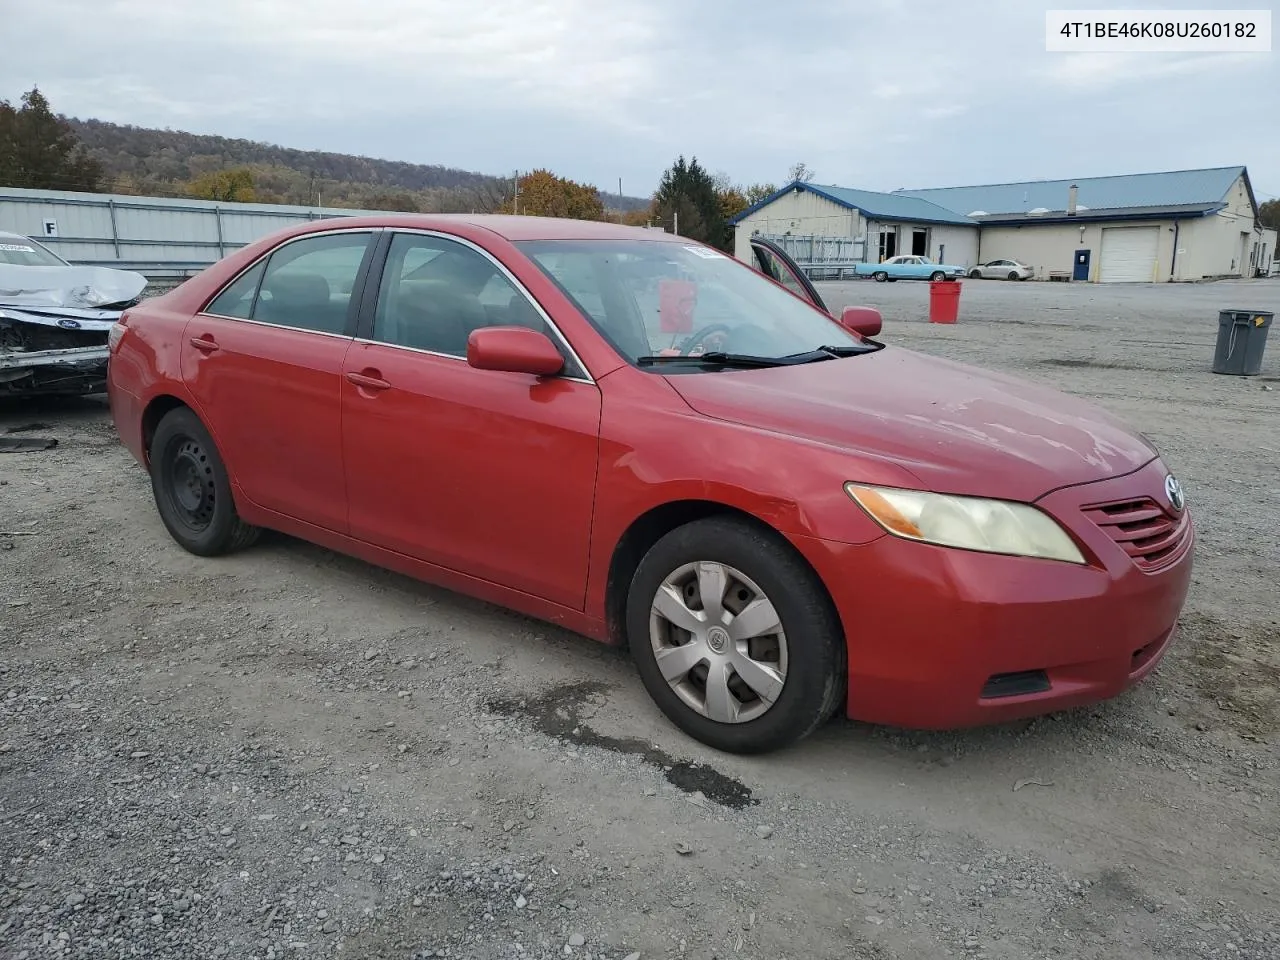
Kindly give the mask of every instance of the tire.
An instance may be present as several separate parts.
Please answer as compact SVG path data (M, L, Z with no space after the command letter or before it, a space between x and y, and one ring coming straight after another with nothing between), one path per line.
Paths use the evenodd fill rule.
M888 278L887 272L882 271L878 271L873 274L874 281L879 282L885 282Z
M968 275L970 279L981 279L982 275L980 270L974 269Z
M181 406L166 414L158 425L151 444L149 460L153 494L162 522L175 541L190 553L207 557L227 554L246 548L259 538L260 530L243 522L236 513L227 472L210 434L192 410Z
M1017 271L1011 271L1008 275L1008 279L1012 281L1016 281L1020 279L1020 276Z
M946 274L941 271L935 271L930 277L931 282L939 282L947 279Z
M847 683L845 642L839 619L817 578L799 556L780 538L743 520L716 517L695 521L673 530L658 541L643 558L631 582L626 609L627 640L645 688L663 713L686 734L713 748L736 754L758 754L780 749L808 736L843 706ZM675 611L677 620L697 617L680 597L699 601L704 573L713 597L718 589L732 618L720 621L727 630L707 630L701 637L675 626L663 611ZM739 643L729 634L748 606L763 599L777 616L754 617L761 629L744 624L751 642ZM714 706L706 682L715 668L724 680ZM659 660L688 647L690 654L668 662L669 681ZM758 688L768 689L771 700L756 693ZM717 568L726 578L717 582ZM666 591L670 582L678 592Z

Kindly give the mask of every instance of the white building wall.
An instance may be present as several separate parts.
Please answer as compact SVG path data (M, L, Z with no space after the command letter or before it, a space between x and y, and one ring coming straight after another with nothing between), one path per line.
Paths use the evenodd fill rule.
M1179 264L1176 279L1194 280L1206 277L1240 275L1247 270L1253 245L1262 239L1256 231L1252 206L1242 176L1232 187L1227 196L1228 206L1218 213L1191 221L1184 221L1179 236Z
M868 262L878 262L883 259L880 253L880 240L882 232L896 235L894 255L912 255L913 235L916 231L925 231L927 237L925 255L948 264L968 267L977 262L979 232L977 226L951 225L911 222L868 220L866 224L866 257Z
M792 191L744 218L736 224L735 239L735 257L746 262L751 261L750 238L752 234L777 235L845 237L860 237L866 229L866 223L859 212L845 208L810 191Z
M1101 265L1102 230L1109 227L1159 227L1159 240L1152 282L1168 280L1173 253L1174 221L1151 220L1147 221L1099 222L1075 224L1022 224L1014 226L991 226L982 228L978 262L1009 258L1035 268L1035 278L1047 280L1052 271L1073 271L1075 252L1080 249L1090 250L1090 281L1097 281ZM1179 236L1184 235L1187 221L1183 220Z
M960 225L931 225L930 248L930 256L937 261L968 268L978 263L980 236L978 228Z

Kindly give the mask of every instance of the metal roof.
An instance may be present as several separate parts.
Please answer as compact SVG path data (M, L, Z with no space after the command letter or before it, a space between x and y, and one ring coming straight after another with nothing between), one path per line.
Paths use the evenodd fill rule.
M984 225L1002 225L1032 223L1054 223L1154 219L1187 219L1203 216L1221 209L1222 203L1198 203L1177 205L1110 208L1078 208L1076 215L1070 215L1061 210L1038 214L1026 213L984 214L973 219Z
M927 200L967 217L977 214L980 220L995 214L1025 214L1040 207L1052 213L1066 211L1070 186L1078 186L1077 203L1095 214L1104 209L1113 215L1134 208L1182 207L1195 204L1218 206L1223 204L1232 185L1243 175L1248 186L1246 167L1240 166L1115 176L894 191L897 196Z
M975 221L929 200L892 193L883 193L835 186L794 181L750 206L729 220L729 224L735 224L758 210L793 191L809 191L847 209L858 210L866 217L874 220L972 225L976 225Z

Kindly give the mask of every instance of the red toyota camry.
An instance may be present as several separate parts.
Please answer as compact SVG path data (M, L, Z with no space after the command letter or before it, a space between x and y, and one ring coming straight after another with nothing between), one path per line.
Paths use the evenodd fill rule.
M169 293L130 309L111 334L110 407L122 440L149 472L160 518L179 545L202 556L244 549L269 527L629 648L652 699L686 733L721 750L758 753L796 741L836 713L878 723L939 729L1018 718L1111 698L1144 677L1167 651L1189 586L1195 535L1180 486L1148 442L1098 408L1053 390L877 342L879 314L851 307L834 319L797 266L767 241L752 241L752 266L676 235L604 224L531 217L401 216L318 221L255 242Z

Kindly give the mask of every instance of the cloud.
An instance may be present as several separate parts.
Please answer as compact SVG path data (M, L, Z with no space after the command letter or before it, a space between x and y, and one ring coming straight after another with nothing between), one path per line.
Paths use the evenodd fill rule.
M1021 0L988 0L981 17L956 15L954 3L926 0L832 4L827 0L790 0L783 17L775 7L736 0L386 0L364 5L345 0L61 0L5 6L5 34L27 38L0 58L0 97L14 98L37 81L61 111L76 115L503 173L539 165L609 188L646 193L678 153L743 180L782 182L791 163L804 160L821 180L871 189L1248 163L1260 190L1280 193L1280 132L1257 112L1280 83L1276 57L1240 56L1047 54L1042 8Z

